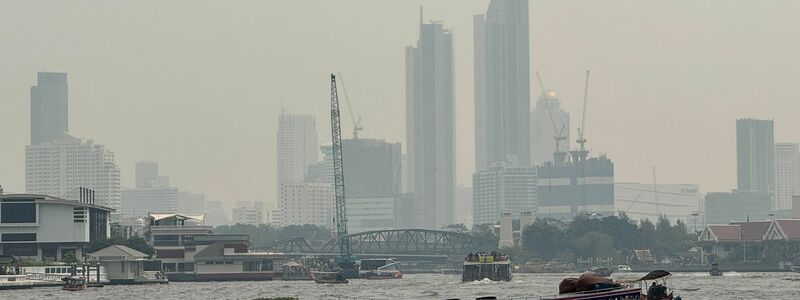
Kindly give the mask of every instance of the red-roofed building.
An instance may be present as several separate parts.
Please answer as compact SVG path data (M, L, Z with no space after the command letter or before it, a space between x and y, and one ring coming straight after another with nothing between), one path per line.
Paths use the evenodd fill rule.
M729 224L710 224L700 233L699 240L703 247L705 255L715 254L721 258L725 257L737 246L743 245L747 243L757 243L769 240L780 240L797 242L800 247L800 219L782 219L784 220L740 222L732 222Z

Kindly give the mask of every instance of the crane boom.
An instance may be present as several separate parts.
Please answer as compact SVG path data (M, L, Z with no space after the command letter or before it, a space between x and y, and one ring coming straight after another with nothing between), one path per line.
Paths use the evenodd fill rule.
M546 106L547 111L553 127L554 138L555 142L555 150L554 157L556 161L563 161L563 156L560 150L560 141L567 139L564 132L566 125L561 119L562 125L560 129L557 127L556 122L554 118L552 113L552 109L550 106L549 99L547 94L547 90L544 85L540 75L538 71L535 71L535 74L539 83L539 85L542 90L542 95L547 103Z
M337 263L344 269L346 276L353 265L353 260L350 253L349 240L347 229L347 221L345 203L345 194L344 175L342 155L342 146L340 116L336 79L335 75L331 73L331 122L334 186L335 224L339 248L339 255L336 259Z
M590 72L588 69L586 73L585 85L585 89L583 105L583 109L581 123L578 129L578 138L577 142L581 145L581 151L585 151L584 145L586 142L585 136L586 118L587 105L588 93L589 78Z
M357 119L353 111L349 100L350 98L347 92L345 84L341 73L337 72L339 78L339 82L341 83L344 96L348 109L350 115L353 123L353 139L358 139L358 132L364 129L361 126L361 116Z

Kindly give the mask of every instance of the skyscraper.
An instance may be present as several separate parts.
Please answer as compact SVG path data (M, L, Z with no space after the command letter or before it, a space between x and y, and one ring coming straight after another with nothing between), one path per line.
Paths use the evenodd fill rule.
M157 180L159 175L159 168L157 162L147 161L137 161L135 168L135 187L144 187L152 185L152 181Z
M145 216L149 213L189 213L184 211L179 211L179 196L178 189L169 185L169 176L159 176L158 163L149 161L140 161L136 163L136 187L132 188L123 188L121 194L121 211L124 216L136 218Z
M776 143L774 156L775 160L775 176L775 192L773 206L774 210L792 210L792 196L800 196L800 146L796 143Z
M558 134L566 138L560 141L558 145L559 151L568 151L570 138L569 134L570 130L570 115L561 108L559 100L555 92L547 91L547 94L540 96L534 109L531 116L531 165L539 165L544 162L553 160L553 154L556 150L556 140L554 139Z
M757 191L763 193L772 193L774 188L774 136L773 134L774 122L771 120L739 119L736 121L737 147L737 174L738 190L743 191Z
M428 24L422 23L422 14L420 10L419 39L416 46L406 46L406 72L407 146L408 162L414 201L414 209L418 218L416 225L428 228L439 228L452 223L454 188L455 184L454 167L455 154L454 149L454 97L452 32L437 21Z
M39 72L37 75L37 85L31 87L30 94L31 145L42 144L61 137L61 134L68 131L68 96L67 73L59 73Z
M508 160L517 161L522 165L530 165L530 93L528 0L492 0L485 15L474 16L475 64L476 170L484 170L494 163Z
M501 212L506 211L518 216L522 211L531 211L535 209L537 189L536 171L535 167L521 166L514 166L510 161L494 163L489 169L478 171L473 177L473 208L474 224L494 224L500 221Z
M282 112L279 117L277 137L277 182L278 186L283 183L299 183L303 181L309 165L317 162L319 150L314 117L309 115L289 114Z
M84 140L73 137L65 133L61 133L61 137L45 143L26 146L26 191L29 193L49 195L71 199L77 199L77 188L82 187L94 190L97 201L103 205L118 210L111 215L117 215L121 207L120 202L120 170L114 160L114 153L108 150L102 145L96 144L91 140Z

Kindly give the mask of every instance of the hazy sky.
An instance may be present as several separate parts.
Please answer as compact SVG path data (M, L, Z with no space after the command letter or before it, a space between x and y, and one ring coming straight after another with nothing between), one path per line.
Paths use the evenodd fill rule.
M363 116L364 136L404 142L404 47L417 41L420 3L425 7L425 20L441 20L454 31L456 72L457 182L470 185L474 166L472 14L484 13L489 1L377 1L373 0L309 1L0 1L0 182L7 191L24 191L24 150L29 141L29 91L38 71L69 72L70 134L95 140L115 152L125 186L133 185L134 163L139 160L159 161L162 171L180 189L207 193L207 199L232 203L238 200L275 200L275 134L281 105L291 112L315 114L321 143L329 143L329 72L343 72L355 112ZM564 107L578 120L580 115L585 69L592 71L586 133L591 151L607 153L616 165L616 181L652 182L651 166L656 166L660 183L697 183L703 191L720 191L735 188L735 119L739 117L775 118L775 142L800 142L800 57L800 1L574 1L531 1L531 71L539 69L548 88L558 91ZM343 132L349 136L352 124L345 115ZM533 87L531 99L536 99L541 89Z

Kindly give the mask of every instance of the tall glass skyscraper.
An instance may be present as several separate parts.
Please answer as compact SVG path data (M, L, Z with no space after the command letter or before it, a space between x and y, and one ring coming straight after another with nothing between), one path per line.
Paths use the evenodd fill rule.
M407 46L406 51L406 88L407 148L409 172L411 178L410 187L413 193L415 214L418 218L415 223L419 226L430 228L440 228L453 222L453 203L455 182L454 121L453 51L452 44L452 32L437 21L425 25L420 14L419 39L416 46Z
M530 165L530 83L528 0L492 0L485 15L474 16L475 76L476 151L476 170L486 170L492 163L508 160L523 165Z
M30 94L31 145L35 145L49 142L60 137L63 133L68 131L68 98L67 73L59 73L39 72L37 75L37 85L31 87Z
M737 176L738 190L743 191L757 191L763 193L772 193L774 188L774 123L772 120L738 119L736 122L737 146Z

